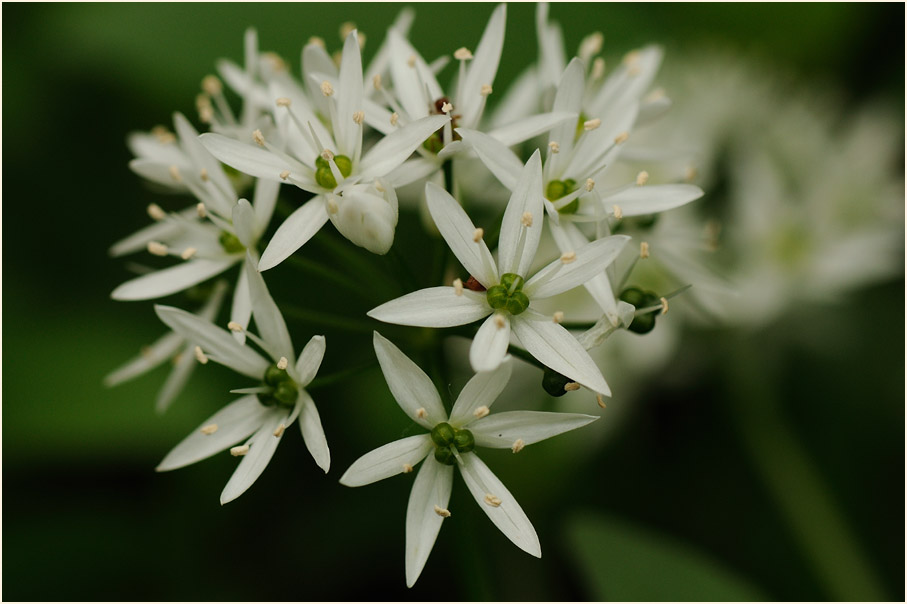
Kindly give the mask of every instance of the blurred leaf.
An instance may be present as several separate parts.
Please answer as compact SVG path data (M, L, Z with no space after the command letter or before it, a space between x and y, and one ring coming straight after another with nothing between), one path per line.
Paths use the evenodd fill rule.
M747 582L691 546L650 530L637 527L621 519L592 513L583 513L567 521L567 539L574 556L577 560L593 600L626 601L762 601L766 598Z

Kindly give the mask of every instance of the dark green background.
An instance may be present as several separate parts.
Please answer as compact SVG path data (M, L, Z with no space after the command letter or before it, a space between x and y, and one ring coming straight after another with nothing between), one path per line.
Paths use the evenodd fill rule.
M614 400L627 411L614 437L578 451L569 437L532 447L515 459L507 451L483 456L516 495L539 532L545 557L540 562L517 551L483 518L458 478L451 504L460 522L447 522L418 586L408 592L403 581L403 520L409 483L401 477L357 490L340 486L336 479L358 455L400 435L407 427L376 372L317 398L334 458L327 478L314 467L297 434L288 439L250 492L223 508L216 499L234 464L226 455L171 474L154 474L153 467L178 440L224 402L230 373L208 366L163 418L153 413L153 398L164 371L112 390L102 389L101 377L162 332L149 303L113 303L108 293L128 276L124 262L107 258L109 244L146 223L145 205L159 200L127 168L126 132L169 123L174 109L195 118L193 99L202 78L223 55L240 61L243 30L256 25L263 49L278 51L297 69L301 45L316 34L336 50L340 22L354 20L369 36L366 53L373 52L400 5L275 4L3 5L3 587L6 600L226 600L491 599L516 600L733 598L729 594L779 600L904 599L903 277L855 295L841 306L799 309L758 334L719 332L690 334L668 372L633 401ZM570 50L590 31L603 30L609 60L642 43L661 42L668 55L701 47L738 49L806 82L829 83L842 89L847 108L880 96L903 105L903 4L553 5L551 15L563 24ZM823 577L784 509L809 518L829 502L840 512L855 552L833 552L842 560L853 553L874 575L869 587ZM428 58L475 44L493 5L446 4L418 6L411 41ZM536 56L532 4L510 5L498 90ZM328 332L328 371L370 354L368 335ZM788 446L793 441L822 486L820 502L799 497ZM300 305L318 305L321 296L287 269L274 270ZM715 560L739 590L727 591L728 580L705 579L672 559L711 569ZM331 263L317 239L307 250L308 257ZM301 322L293 330L308 335L318 327ZM365 301L352 300L348 312L365 311ZM790 496L787 506L778 506L778 492Z

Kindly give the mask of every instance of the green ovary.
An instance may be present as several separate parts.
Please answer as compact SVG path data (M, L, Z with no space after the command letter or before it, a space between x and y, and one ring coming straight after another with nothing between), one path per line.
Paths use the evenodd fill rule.
M315 160L316 172L315 179L318 184L323 187L329 189L334 189L338 185L331 169L329 161L320 156ZM333 159L341 174L345 178L351 175L352 169L352 164L349 157L342 155L336 155Z
M275 406L291 407L295 405L298 395L299 388L297 383L289 376L285 369L279 369L276 365L272 365L266 371L263 380L264 386L270 389L270 391L256 394L260 403L267 407Z
M473 450L475 446L475 441L471 431L464 429L457 429L445 422L436 425L431 431L430 436L435 446L434 457L440 463L447 465L454 465L456 462L455 452L465 453Z
M524 279L519 275L512 273L507 273L502 276L500 284L490 287L486 293L488 303L494 310L505 310L514 315L518 315L528 309L530 303L529 299L521 290L524 284Z
M577 188L575 180L570 178L563 180L553 180L549 182L546 188L545 195L549 201L554 202L575 191ZM579 207L579 201L578 197L557 211L562 214L575 214Z
M245 252L246 248L235 235L226 231L222 231L218 239L218 240L223 249L228 253L233 254Z

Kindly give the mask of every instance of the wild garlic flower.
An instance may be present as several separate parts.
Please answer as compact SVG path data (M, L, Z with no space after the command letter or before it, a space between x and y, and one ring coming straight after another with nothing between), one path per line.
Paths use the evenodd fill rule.
M405 569L407 586L412 587L418 578L432 549L444 519L452 516L448 506L453 480L453 467L457 466L468 488L480 507L503 534L522 550L541 558L539 539L531 523L511 493L473 451L475 447L508 448L517 453L526 446L586 425L598 419L591 415L525 411L506 412L489 415L490 408L507 384L511 373L511 364L505 361L496 370L475 375L462 390L448 415L430 378L391 342L375 332L374 347L386 381L400 408L415 422L431 432L397 440L372 451L358 459L341 477L340 482L348 487L362 486L403 473L411 473L419 462L423 462L413 484L406 515Z
M297 419L307 448L318 466L327 472L330 464L330 454L318 412L312 398L304 389L315 377L325 353L325 337L313 336L294 363L295 354L287 327L260 274L247 262L243 270L251 292L253 314L260 337L247 331L249 337L268 357L235 340L229 332L203 318L173 307L156 305L155 310L163 322L185 339L195 343L195 355L200 364L213 361L260 382L259 386L231 391L244 395L214 414L173 449L157 467L158 472L179 469L230 448L230 454L243 458L221 494L221 504L232 501L248 489L265 469L288 427ZM230 322L230 330L241 329Z
M253 145L212 133L201 135L201 143L218 159L240 171L265 180L290 183L317 195L298 209L282 224L262 255L260 269L264 270L277 265L305 243L330 219L337 229L352 242L377 254L385 254L392 244L397 220L396 196L383 194L394 185L386 177L433 133L450 120L447 116L432 116L409 124L384 137L367 151L363 152L364 109L365 103L360 52L355 29L346 37L337 87L327 80L321 82L320 90L329 106L330 129L320 122L312 109L303 102L295 102L293 97L278 97L275 102L277 112L278 140L272 144L259 130L251 134ZM302 90L298 88L295 98L304 98Z
M476 285L467 288L459 278L453 286L424 289L386 303L370 311L369 316L388 323L428 327L448 327L468 324L488 316L478 331L470 349L470 361L475 372L496 370L506 356L512 331L527 350L542 364L601 394L609 395L610 391L599 369L576 339L560 323L564 314L544 315L532 308L532 301L551 297L583 284L615 258L628 238L616 236L594 242L564 254L528 279L527 274L535 256L541 235L543 219L540 158L536 151L524 167L505 211L500 233L499 258L496 263L483 239L484 230L476 228L459 203L442 189L431 183L425 185L429 210L441 234L458 260L469 273Z

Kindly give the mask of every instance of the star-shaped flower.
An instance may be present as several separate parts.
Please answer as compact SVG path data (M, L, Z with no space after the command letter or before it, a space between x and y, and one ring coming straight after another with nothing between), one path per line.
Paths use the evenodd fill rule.
M586 425L598 418L582 414L518 411L489 415L490 408L510 380L511 365L506 361L494 371L477 374L465 385L448 416L434 386L426 374L391 342L375 332L374 343L376 354L389 387L401 409L418 424L431 431L389 443L361 457L342 476L340 482L347 486L362 486L402 473L410 473L419 462L425 460L415 479L407 508L405 564L407 585L411 587L417 580L432 549L444 519L451 516L448 506L453 480L453 465L457 466L469 490L482 509L503 534L521 549L534 556L541 557L540 543L534 528L511 493L473 451L475 447L510 448L515 454L526 446Z
M506 356L512 330L525 348L544 365L601 394L609 395L610 391L598 368L581 345L559 322L563 316L543 315L532 308L532 301L557 295L582 284L604 269L618 254L628 238L624 236L614 236L596 241L564 254L530 278L526 277L538 247L543 221L543 205L540 158L537 150L524 167L505 211L500 233L499 258L496 263L482 238L483 231L475 227L459 203L442 189L430 183L425 188L430 212L441 234L456 257L478 284L479 291L464 287L460 279L451 287L436 287L417 291L379 306L367 314L373 318L389 323L427 327L448 327L467 324L488 316L478 331L470 349L470 361L474 371L489 371L497 368Z
M315 378L325 352L325 337L313 336L295 361L293 346L283 318L268 291L260 274L247 262L244 268L251 295L253 314L260 337L247 331L250 340L255 342L269 358L263 356L247 345L241 344L227 331L198 316L176 308L158 305L154 308L162 321L187 340L196 343L195 353L199 362L215 361L259 382L260 386L232 391L244 395L214 414L171 451L157 467L158 471L172 470L189 465L229 448L232 455L241 456L242 460L221 494L221 504L234 500L251 486L268 464L286 429L298 418L303 438L317 465L327 472L330 464L330 454L318 412L312 398L304 388ZM232 330L239 328L231 323Z

